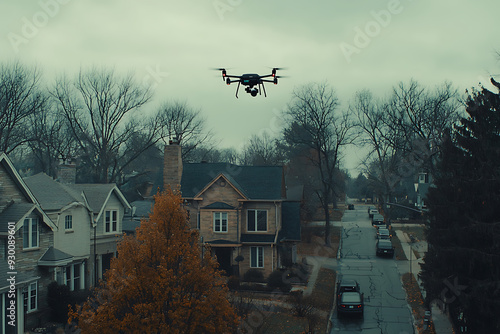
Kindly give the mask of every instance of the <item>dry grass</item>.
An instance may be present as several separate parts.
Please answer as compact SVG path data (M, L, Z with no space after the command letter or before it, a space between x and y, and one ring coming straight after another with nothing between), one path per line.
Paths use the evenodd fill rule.
M306 226L302 228L302 242L298 244L297 250L298 256L316 256L334 258L336 257L340 241L341 233L341 228L336 226L331 226L330 233L330 238L331 246L329 247L325 246L324 226Z

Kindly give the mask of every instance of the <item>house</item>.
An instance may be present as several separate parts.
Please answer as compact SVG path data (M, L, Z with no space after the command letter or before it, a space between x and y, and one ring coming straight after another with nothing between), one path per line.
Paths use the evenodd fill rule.
M199 230L202 244L210 247L211 251L217 258L221 268L231 275L242 275L250 269L261 271L265 277L275 270L296 260L296 244L300 239L300 201L287 201L283 170L282 166L241 166L223 163L182 163L181 146L173 142L165 147L164 164L164 187L180 187L186 208L189 214L191 227Z
M46 288L54 278L50 268L39 264L40 259L52 248L54 241L54 235L57 231L57 227L51 219L45 214L36 198L22 179L6 155L3 152L0 156L0 333L24 333L26 328L35 327L47 318L48 310Z
M91 213L92 229L90 233L90 257L88 265L88 269L91 275L90 280L90 285L95 285L98 280L103 278L103 274L110 268L111 259L117 255L117 245L123 234L122 228L125 211L132 208L121 192L115 184L73 184L69 187L82 195Z
M92 227L92 212L83 195L71 187L71 184L64 184L56 181L44 173L40 173L23 179L39 202L43 210L56 225L58 230L54 232L54 243L38 262L39 266L47 266L53 274L53 280L60 284L66 284L72 291L89 287L90 278L89 263L91 256L90 238Z

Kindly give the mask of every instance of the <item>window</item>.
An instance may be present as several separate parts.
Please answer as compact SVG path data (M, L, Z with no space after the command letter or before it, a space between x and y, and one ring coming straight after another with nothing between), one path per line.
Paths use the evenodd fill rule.
M37 282L35 282L28 285L28 287L23 288L24 306L25 312L28 313L36 310L37 308Z
M79 290L80 288L80 272L81 266L84 264L74 264L73 267L73 276L74 274L73 281L73 290Z
M65 218L65 229L67 230L71 230L73 229L72 222L72 215L66 215Z
M106 233L110 233L117 232L117 224L118 226L117 220L118 212L115 210L110 210L105 212L105 231Z
M214 232L227 232L227 212L214 212Z
M201 217L200 216L200 212L198 212L197 215L197 228L199 231L200 227L200 221Z
M84 263L77 263L75 264L69 265L63 268L65 275L65 283L71 291L78 290L81 288L82 277L81 276L81 270L83 269Z
M263 247L250 247L250 267L253 268L263 268L264 266L264 262Z
M253 209L247 211L247 231L252 232L266 232L267 230L267 211L265 210L253 210Z
M38 247L38 219L36 218L27 218L24 220L23 229L23 248L26 249Z
M419 183L429 183L429 175L426 173L420 173L419 176Z

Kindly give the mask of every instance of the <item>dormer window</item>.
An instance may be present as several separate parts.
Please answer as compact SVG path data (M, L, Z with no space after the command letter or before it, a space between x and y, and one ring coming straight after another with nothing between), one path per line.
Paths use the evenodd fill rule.
M105 232L108 233L113 233L118 232L118 211L116 210L109 210L105 212Z

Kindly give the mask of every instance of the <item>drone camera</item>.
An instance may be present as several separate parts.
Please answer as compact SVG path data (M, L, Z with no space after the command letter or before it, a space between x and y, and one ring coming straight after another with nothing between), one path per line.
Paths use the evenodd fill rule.
M253 89L252 91L251 89L251 96L253 97L257 96L258 92L258 90L257 89Z

